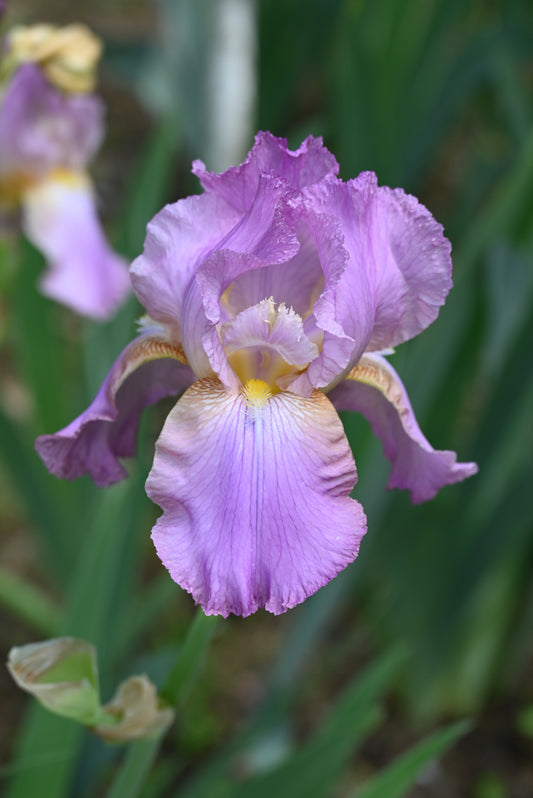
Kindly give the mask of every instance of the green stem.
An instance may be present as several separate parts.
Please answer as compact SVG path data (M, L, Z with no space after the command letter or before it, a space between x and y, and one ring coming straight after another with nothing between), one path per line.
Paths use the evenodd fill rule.
M218 622L217 616L207 616L199 609L176 659L176 660L158 694L163 702L174 708L178 705L200 671L200 665ZM143 739L131 744L125 755L124 760L107 798L137 798L157 756L164 732L155 736Z
M183 694L193 681L198 672L200 662L210 641L218 621L217 616L207 616L199 609L190 628L184 643L179 652L177 659L159 693L162 700L173 707L177 705Z
M156 758L163 735L159 734L153 737L136 741L129 746L120 770L106 798L136 798L144 784L146 778Z
M57 634L60 622L60 611L56 604L38 589L0 566L0 603L25 623L46 637L53 637Z

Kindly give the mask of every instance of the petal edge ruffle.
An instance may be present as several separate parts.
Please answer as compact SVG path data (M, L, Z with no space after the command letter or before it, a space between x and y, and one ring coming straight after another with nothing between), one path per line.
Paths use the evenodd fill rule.
M160 557L175 581L192 594L207 614L248 615L263 607L276 615L292 607L323 586L356 557L367 523L361 505L348 497L356 481L356 469L340 420L325 395L315 391L310 398L287 393L276 394L256 407L249 404L241 394L228 391L217 379L208 378L197 381L182 397L168 417L158 441L153 466L146 484L147 493L164 511L151 534Z
M381 439L386 457L391 461L393 467L387 488L410 489L413 503L419 503L432 499L443 486L461 481L476 473L479 467L474 463L458 463L456 454L452 451L440 451L433 449L419 428L406 391L398 375L389 363L380 355L367 353L344 380L328 396L338 411L346 410L358 412L365 416L371 425L373 432Z
M144 334L131 342L116 360L92 403L79 417L58 433L39 436L35 444L36 450L50 472L60 478L73 479L88 473L97 485L105 487L123 479L127 474L118 458L132 456L135 451L137 429L142 409L166 396L179 394L193 382L194 374L186 364L182 352L169 342L151 334Z

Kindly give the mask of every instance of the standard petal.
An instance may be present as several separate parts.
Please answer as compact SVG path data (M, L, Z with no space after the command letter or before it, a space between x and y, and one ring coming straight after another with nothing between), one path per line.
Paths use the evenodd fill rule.
M115 362L94 400L86 411L65 428L55 434L41 435L34 446L50 472L61 478L72 479L88 473L98 486L109 486L128 475L117 458L131 456L135 453L136 437L139 420L143 408L167 396L179 394L193 382L194 374L186 364L182 351L161 336L145 333L130 343Z
M226 372L223 357L215 341L205 341L217 335L213 325L228 319L227 306L221 302L222 296L236 279L244 274L253 272L259 276L259 272L271 264L282 263L292 258L300 248L297 236L291 226L294 222L293 215L285 203L286 185L283 181L265 175L260 181L256 197L251 207L234 228L203 261L199 262L183 299L180 320L181 339L189 363L199 377L211 376L214 370L225 382L228 376L222 374L216 363L221 362L222 371Z
M148 224L143 254L134 261L130 268L130 276L135 293L152 318L164 323L168 328L173 330L177 339L181 338L182 309L185 293L198 267L220 244L243 217L222 199L213 195L204 195L192 196L164 207Z
M9 83L0 107L0 176L4 178L18 173L35 178L42 177L51 170L59 168L81 170L87 165L100 144L103 133L103 105L97 97L90 95L67 95L57 90L46 80L38 66L31 64L24 64L18 69Z
M367 271L374 314L373 330L366 351L378 351L398 344L416 335L434 321L452 285L451 272L450 243L444 236L442 227L416 198L399 189L378 186L375 174L367 171L345 184L338 180L330 179L306 191L322 212L334 215L341 223L344 239L344 245L350 254L350 267L346 272L344 291L356 298L362 268Z
M111 249L106 239L97 216L93 191L89 179L82 173L55 173L52 177L40 183L23 194L23 225L24 231L33 244L44 254L48 262L48 269L42 277L41 286L44 293L81 314L96 319L104 319L110 316L125 298L131 289L126 261Z
M169 414L157 444L153 467L146 484L147 494L165 510L152 532L156 550L175 581L192 594L207 614L251 614L261 607L277 614L295 606L328 582L357 556L360 542L367 528L362 506L348 497L356 481L356 467L339 419L328 399L320 391L307 398L284 392L272 396L258 389L252 399L227 391L217 379L207 378L194 383Z
M275 301L291 307L303 318L307 318L312 311L314 303L324 288L324 274L315 244L308 230L300 224L296 228L299 248L293 257L282 263L273 263L262 268L243 272L232 282L225 295L224 300L231 315L235 315L269 297L273 297Z
M367 271L362 261L352 262L345 246L341 227L337 219L325 213L317 213L312 202L306 201L300 205L301 218L305 219L324 273L324 288L313 307L313 317L318 328L324 332L321 354L310 364L309 368L291 384L291 390L307 394L314 388L327 388L345 374L365 351L371 335L374 321L373 306Z
M391 461L393 466L388 487L410 490L413 503L419 503L433 498L440 489L446 485L461 481L477 472L478 468L475 463L458 463L456 454L451 451L438 451L433 449L419 428L406 391L396 372L382 356L366 354L351 372L328 396L338 411L348 410L362 413L370 423L374 432L382 441L386 457Z
M254 146L243 163L237 167L231 167L222 174L218 174L207 171L204 164L198 160L193 163L193 172L199 179L204 189L217 194L238 210L247 211L255 196L261 174L270 174L280 176L293 188L298 190L319 181L328 175L337 175L339 167L334 157L322 144L322 138L308 137L296 151L289 150L286 138L278 138L267 132L259 132L256 136Z

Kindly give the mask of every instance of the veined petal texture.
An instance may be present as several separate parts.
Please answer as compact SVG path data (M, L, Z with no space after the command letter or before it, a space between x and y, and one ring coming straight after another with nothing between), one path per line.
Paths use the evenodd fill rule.
M414 196L406 194L403 190L378 187L375 173L367 172L346 183L334 179L326 180L306 190L306 195L317 209L336 218L342 229L344 244L350 255L350 262L337 289L344 296L358 296L364 283L361 277L363 272L367 283L368 298L373 308L371 336L365 351L378 351L398 344L418 334L435 320L452 285L451 272L450 244L443 234L443 228Z
M154 463L146 484L147 494L165 510L152 532L157 551L175 581L191 593L207 614L251 614L261 606L276 614L294 606L325 584L356 557L367 524L361 505L348 497L356 481L355 464L339 418L328 399L318 391L308 398L289 393L245 395L228 391L217 379L207 378L194 383L171 411L156 445Z
M50 472L61 478L70 479L89 473L96 485L109 486L128 475L118 458L132 456L135 452L137 430L141 412L147 406L168 395L178 395L194 381L194 375L184 360L183 353L169 341L147 332L131 342L116 360L91 405L67 427L54 434L40 436L34 446Z
M409 489L414 503L432 498L440 488L477 472L475 463L457 463L455 452L434 450L420 431L405 390L395 372L378 353L419 333L435 319L451 285L450 244L429 211L402 190L379 187L374 173L364 173L347 183L337 179L338 164L319 139L308 137L296 151L269 133L259 133L245 162L217 176L197 160L192 167L205 192L164 207L148 226L144 252L131 266L133 288L155 323L120 356L90 408L62 432L39 439L36 447L52 473L69 478L88 472L99 485L110 484L126 475L119 458L133 453L139 414L145 405L188 388L169 415L158 440L146 491L163 511L152 533L157 552L173 577L210 614L250 614L261 608L278 614L296 605L328 582L356 557L367 526L364 511L350 495L357 478L354 461L336 410L353 410L366 415L393 465L389 486Z
M452 451L440 451L433 449L419 428L406 391L397 373L382 356L375 354L366 354L349 375L330 393L330 398L337 410L348 410L362 413L370 423L374 433L381 439L386 457L391 461L393 466L388 487L410 490L413 504L432 499L442 487L461 481L478 472L476 463L458 463L456 454Z

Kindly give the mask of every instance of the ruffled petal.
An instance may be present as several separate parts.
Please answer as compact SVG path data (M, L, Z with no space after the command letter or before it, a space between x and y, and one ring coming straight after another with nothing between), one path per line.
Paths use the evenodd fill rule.
M43 293L71 308L78 313L97 319L104 319L110 316L131 290L126 261L111 249L106 239L97 216L93 191L89 179L82 173L55 173L51 178L43 181L23 194L23 225L24 231L33 244L42 251L48 262L48 271L42 276L41 285Z
M318 356L318 347L305 336L301 317L292 309L282 304L277 306L271 297L245 310L223 325L219 333L226 354L232 367L243 383L250 379L261 379L273 387L279 377L303 368Z
M78 171L84 169L99 146L103 135L103 103L94 95L67 95L53 87L45 78L37 65L24 63L15 73L8 85L0 106L0 179L19 173L35 178L43 177L51 170L60 168Z
M218 194L237 210L246 211L250 206L256 193L261 174L272 174L281 177L293 188L298 190L319 181L328 175L337 175L339 167L334 157L322 144L322 138L308 137L296 151L289 150L287 140L282 138L278 138L267 132L259 132L256 136L254 146L243 163L237 167L232 167L220 174L207 171L204 164L198 160L194 162L192 171L199 178L204 190Z
M264 264L272 264L283 263L296 254L299 248L299 243L294 229L295 221L287 202L293 193L290 189L285 180L265 173L259 176L257 188L252 201L239 223L220 244L221 249L252 254Z
M344 245L350 253L350 267L347 271L347 285L342 289L355 298L362 268L367 271L374 313L374 321L372 335L366 351L382 350L398 344L416 335L434 321L452 285L451 272L450 244L443 234L443 228L417 199L401 190L378 186L375 174L368 172L347 183L331 179L309 189L308 194L323 212L334 215L341 222L344 238Z
M318 355L318 348L304 335L302 319L294 310L283 304L278 305L270 298L246 309L222 326L221 331L222 342L228 355L250 348L270 348L289 364L300 366L304 366Z
M476 463L458 463L455 452L434 450L423 435L418 425L406 391L396 372L383 357L376 354L364 356L348 376L328 395L337 410L348 410L362 413L370 423L374 432L382 441L386 457L391 461L393 466L388 487L410 490L413 503L418 503L432 499L443 486L464 480L478 471Z
M174 580L192 594L207 614L248 615L263 607L276 615L296 605L325 584L357 556L360 542L367 528L362 506L348 497L356 481L356 469L341 423L327 397L316 391L309 399L285 392L271 396L258 390L246 399L243 394L228 392L218 380L207 378L194 383L171 411L156 445L154 464L146 484L147 494L165 510L152 531L157 552Z
M108 486L124 478L128 474L117 458L132 456L135 452L138 423L143 408L167 396L179 394L193 382L194 374L186 364L182 351L163 337L145 333L132 341L115 362L95 398L87 410L65 428L55 434L43 435L37 439L35 447L49 471L60 478L72 479L88 473L98 486Z
M236 226L242 217L222 199L214 195L205 194L186 198L165 206L148 224L143 254L134 261L130 268L131 281L136 294L152 318L161 322L174 331L174 336L179 340L181 335L180 326L182 321L184 296L200 263L208 257Z
M241 274L231 283L224 298L225 303L232 315L236 315L248 307L256 304L271 296L278 303L283 302L287 307L291 307L303 318L308 318L318 297L324 288L324 274L313 238L303 225L298 225L296 231L299 244L299 248L292 258L282 263L274 263L257 270L247 271Z
M220 319L219 299L231 281L245 270L263 268L267 263L282 262L293 256L299 248L298 240L289 223L290 212L283 211L281 201L286 191L284 182L265 175L261 180L255 199L245 214L238 214L221 198L211 194L188 198L165 208L149 223L144 252L132 265L131 274L134 290L152 318L164 323L183 344L189 363L199 377L213 373L201 342L205 332Z
M198 272L195 280L191 281L183 305L181 321L183 346L187 359L198 378L217 374L227 386L238 386L227 362L216 325L222 320L223 312L220 302L221 296L235 277L247 271L260 270L264 264L260 259L250 253L238 253L223 249L214 252L202 265Z
M314 304L312 315L318 328L324 332L321 353L310 365L308 369L291 383L291 390L308 395L313 388L327 389L347 372L365 351L373 329L374 317L372 296L366 266L362 260L353 262L345 246L341 226L336 218L324 213L317 213L313 202L306 201L300 204L300 216L305 220L313 240L324 274L324 288Z
M291 226L293 222L291 211L285 205L284 198L286 187L285 182L265 175L260 181L256 197L249 210L230 233L219 244L208 257L198 264L194 278L190 282L184 297L181 316L181 339L189 363L199 377L211 376L215 372L229 385L223 354L215 339L217 335L214 325L228 318L227 309L221 301L222 296L235 279L246 273L257 273L270 264L282 263L296 254L300 246L296 235Z

